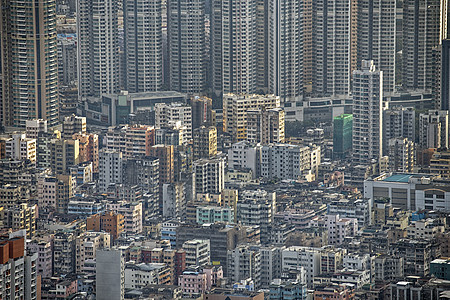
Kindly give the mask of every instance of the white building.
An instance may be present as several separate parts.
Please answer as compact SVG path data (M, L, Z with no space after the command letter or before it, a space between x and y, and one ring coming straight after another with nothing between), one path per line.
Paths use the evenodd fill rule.
M439 222L439 220L429 219L422 220L414 221L407 227L407 237L409 238L421 240L424 239L428 240L433 238L439 233L444 233L445 229L444 224Z
M27 120L26 123L26 137L32 139L37 139L38 137L39 133L47 133L48 129L47 122L47 120L39 119L35 119L33 120Z
M303 54L302 41L302 35L300 34L302 25L302 9L297 0L274 0L268 2L268 34L268 70L269 93L274 94L285 101L288 99L296 99L303 93L303 74L302 70L303 64L302 58ZM259 60L256 64L263 64Z
M36 139L32 138L26 138L26 134L20 133L16 133L6 140L5 151L6 157L19 160L29 160L34 163L36 162Z
M396 27L397 13L396 2L392 0L377 0L373 1L363 0L358 3L358 39L357 43L358 65L363 60L373 60L375 65L383 72L383 89L385 93L393 92L395 87L395 67L396 47L395 43L397 34Z
M354 218L358 220L358 229L363 228L369 225L371 221L371 208L370 201L366 199L351 200L349 199L340 199L327 204L327 210L328 214L339 215L342 217L350 218Z
M316 176L320 162L320 147L314 146L303 146L287 144L269 144L271 145L266 145L261 148L261 176L267 178L290 179L295 180L304 175L309 175Z
M142 263L137 264L133 262L127 262L125 267L124 276L124 287L128 289L131 288L142 288L148 285L168 284L168 282L162 280L165 276L166 280L170 273L169 268L163 263L152 263L148 264Z
M350 253L348 253L344 255L343 260L343 265L342 265L344 269L353 270L367 270L372 272L374 268L373 262L373 258L368 254Z
M228 169L233 170L246 169L250 169L254 178L258 177L259 172L258 155L260 155L260 146L252 146L249 142L245 141L241 141L236 143L232 144L232 146L228 151Z
M11 233L2 239L2 248L10 249L7 251L2 249L3 254L0 263L0 273L2 280L2 284L0 284L0 294L3 299L16 299L33 300L38 299L37 282L37 270L38 252L27 256L26 247L26 234L25 230L15 232Z
M328 233L328 245L343 245L345 237L351 237L355 236L358 230L358 223L357 219L351 218L342 218L338 215L326 215L326 226Z
M99 250L96 254L96 298L100 300L120 300L124 299L125 279L125 263L124 256L121 250Z
M302 267L305 270L307 283L309 287L312 287L314 276L320 274L321 266L321 249L317 248L294 246L292 246L283 250L282 249L281 258L282 271L297 270L301 270Z
M259 288L261 284L261 254L258 249L247 245L239 245L233 250L228 250L227 255L227 263L228 277L234 282L239 282L242 280L250 279L254 281L255 288Z
M364 181L364 198L370 198L373 206L373 199L384 198L388 198L394 208L400 208L404 210L410 210L415 211L424 209L428 210L443 211L450 212L450 188L447 184L434 181L432 175L428 174L409 174L405 173L391 174L383 174L375 178Z
M163 14L162 2L157 0L123 0L124 26L124 36L125 58L126 69L125 82L126 89L131 93L157 91L161 90L163 82L163 28L162 24Z
M174 127L183 129L185 135L183 140L188 140L192 139L192 110L191 106L187 106L181 103L172 103L168 104L164 103L157 103L155 106L155 124L157 128L170 127Z
M426 113L421 113L419 116L419 146L424 149L431 148L448 148L449 144L449 112L447 111L431 110Z
M206 63L205 59L207 54L205 20L205 2L201 0L179 0L168 2L168 42L170 68L170 90L177 91L191 95L203 93L206 85Z
M236 216L236 221L246 226L260 226L261 234L261 242L266 243L269 241L269 228L273 223L274 219L274 215L276 212L276 192L268 192L264 190L258 190L254 191L248 190L243 190L239 195L239 199L237 203Z
M403 56L402 61L402 87L407 90L419 90L434 89L435 79L435 67L433 62L434 58L434 48L439 46L442 40L447 38L445 33L447 30L447 8L443 1L435 0L426 0L417 2L413 0L406 0L403 4L403 45L402 52Z
M241 141L247 139L247 110L264 109L270 109L280 107L280 97L272 95L259 95L251 94L253 95L241 94L223 94L223 131L232 134L234 141Z
M389 172L396 172L409 173L413 172L414 162L414 142L406 138L394 138L389 140L389 153L388 151L389 159Z
M163 184L162 188L163 196L162 194L163 210L163 217L174 218L184 218L186 210L186 195L185 184L182 182L177 183Z
M220 194L224 188L225 168L225 162L223 158L216 158L212 159L201 159L194 162L193 169L193 195L195 200L197 194Z
M416 137L415 128L415 111L413 107L401 107L385 108L383 111L383 155L388 155L388 143L391 138L406 138L410 140L410 141L414 141Z
M122 153L117 151L103 149L99 151L99 188L100 192L106 192L110 184L117 183L122 183L122 172L123 174L122 168L123 166Z
M96 254L99 249L106 249L110 248L111 244L111 237L109 233L103 232L85 232L76 238L75 245L76 243L76 273L95 273L95 262Z
M353 139L352 147L353 151L353 163L356 165L368 165L373 160L377 161L382 155L382 105L383 89L382 87L383 75L382 71L377 71L372 60L362 62L361 70L355 70L353 73Z
M221 80L222 85L220 88L223 94L231 93L242 94L252 94L256 92L257 59L257 30L256 26L257 10L256 0L240 1L227 0L223 1L213 1L218 4L216 9L220 10L218 22L212 21L213 40L215 38L220 39L221 44L213 48L213 56L219 55L221 59L221 70L214 71L214 76L219 78L214 80Z
M210 240L189 240L182 244L182 249L186 251L186 266L194 265L195 266L202 266L210 264Z
M77 5L78 71L78 86L79 96L94 96L99 97L103 94L109 94L118 92L119 86L119 44L118 21L118 2L113 0L78 0Z

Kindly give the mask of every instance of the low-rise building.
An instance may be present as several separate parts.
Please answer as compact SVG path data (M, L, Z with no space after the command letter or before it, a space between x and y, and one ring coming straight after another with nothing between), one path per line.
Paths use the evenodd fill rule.
M138 234L142 232L143 226L142 222L143 220L143 216L142 203L140 202L127 203L124 201L118 201L111 203L106 204L106 211L112 211L117 214L120 214L124 216L124 222L125 224L124 229L124 233L132 235Z
M113 240L117 239L124 230L125 225L124 216L120 214L110 211L107 212L93 215L87 218L86 222L86 226L87 230L92 231L101 232L99 231L104 231L110 234Z
M148 264L142 263L127 262L125 266L125 288L141 288L151 284L170 284L171 280L171 273L169 268L165 264L161 263L152 263Z
M186 256L185 260L187 267L192 265L197 266L202 266L210 264L210 240L190 240L183 243L182 249L186 251Z

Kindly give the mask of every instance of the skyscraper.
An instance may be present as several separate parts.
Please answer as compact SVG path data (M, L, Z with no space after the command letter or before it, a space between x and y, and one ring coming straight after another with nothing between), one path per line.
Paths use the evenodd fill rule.
M0 18L1 55L2 91L2 109L3 125L25 127L27 119L46 119L49 126L54 126L58 121L58 98L57 83L58 79L57 58L56 6L56 0L29 1L9 0L2 0Z
M440 0L405 0L403 4L403 50L402 73L402 84L404 89L414 90L417 89L421 90L433 88L434 67L433 60L433 48L440 44L441 28Z
M206 66L205 62L206 54L205 31L205 0L168 0L168 24L169 28L168 33L170 68L170 89L189 94L199 94L203 92L206 84Z
M300 0L270 0L268 7L268 57L268 70L269 92L274 94L284 100L288 98L294 98L300 96L303 90L302 73L302 51L300 25L301 25ZM264 64L258 60L258 65Z
M124 256L120 250L115 250L103 249L96 252L96 292L98 300L117 300L124 299L124 294L125 278L124 274L125 270L125 265Z
M161 90L163 82L163 51L162 28L162 0L124 0L124 43L126 67L126 78L125 76L126 87L129 92L142 92L157 91Z
M118 30L118 1L112 0L79 0L77 3L77 25L78 47L78 92L80 97L91 96L99 96L105 93L110 94L118 92L119 86L119 53Z
M315 34L308 37L313 41L304 41L312 50L305 49L306 52L310 51L314 57L313 66L308 69L314 68L314 75L311 79L312 91L315 96L342 95L347 95L350 91L351 59L351 39L353 32L351 1L337 0L323 0L313 4L310 7L313 11L311 20L305 20L305 23L312 22L312 29Z
M256 8L257 0L213 0L212 27L212 39L213 73L214 91L216 95L231 93L242 93L251 94L256 92L256 84L257 66L256 62L257 52L256 39L257 41L256 22L257 17Z
M382 105L383 89L382 85L383 75L382 71L376 70L375 66L371 60L367 61L363 59L361 69L353 71L353 141L352 145L353 151L353 164L370 164L372 160L377 160L381 157L382 147Z
M396 0L358 0L358 29L357 46L358 66L360 66L362 60L373 60L378 69L383 71L383 92L394 92L395 82L395 57L396 53L395 49L396 27Z
M440 70L441 74L440 81L440 106L442 110L450 110L450 40L442 40L441 57L441 66Z

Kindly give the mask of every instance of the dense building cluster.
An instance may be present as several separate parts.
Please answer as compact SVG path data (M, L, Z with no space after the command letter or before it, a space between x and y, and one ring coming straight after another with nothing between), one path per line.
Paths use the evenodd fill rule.
M0 299L95 299L312 300L334 299L343 300L438 300L450 298L450 40L448 34L450 4L443 0L114 0L0 0Z

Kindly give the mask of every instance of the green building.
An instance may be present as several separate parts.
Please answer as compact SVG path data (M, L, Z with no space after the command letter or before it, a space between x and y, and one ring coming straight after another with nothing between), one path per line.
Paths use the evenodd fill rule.
M441 279L450 280L450 260L446 259L434 259L430 264L430 275L434 275L437 278Z
M350 114L343 114L334 118L333 144L333 158L344 158L349 155L352 148L352 138L353 120L353 116Z

